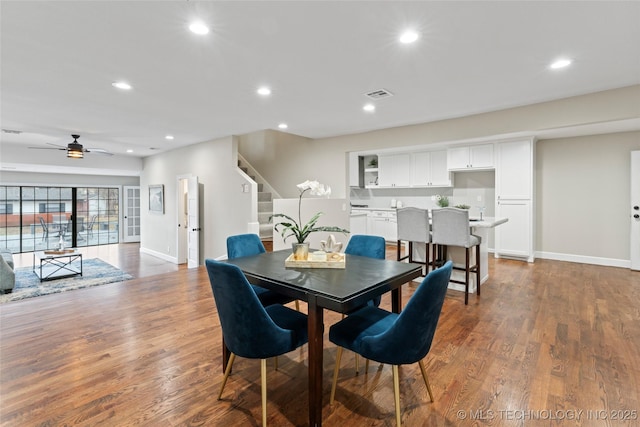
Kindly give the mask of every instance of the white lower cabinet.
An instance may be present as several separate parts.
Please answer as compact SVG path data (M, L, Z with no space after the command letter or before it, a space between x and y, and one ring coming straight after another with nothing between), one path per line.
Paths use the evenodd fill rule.
M364 235L368 234L367 223L367 213L353 213L350 217L350 226L349 230L351 235Z
M368 234L384 237L386 241L397 241L397 217L396 212L386 211L370 211L368 218Z
M525 258L530 262L533 262L533 244L532 240L533 236L531 230L532 225L531 210L531 201L527 200L499 200L496 205L496 218L509 218L507 222L495 228L495 252L496 256L501 256Z

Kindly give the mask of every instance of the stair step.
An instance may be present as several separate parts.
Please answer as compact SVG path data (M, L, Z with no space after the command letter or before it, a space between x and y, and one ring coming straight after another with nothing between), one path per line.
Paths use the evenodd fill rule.
M272 213L273 212L259 212L258 215L258 222L261 224L265 224L269 223L269 218L271 217Z
M273 202L263 202L259 201L258 204L258 212L273 212Z
M258 192L258 201L261 202L271 202L272 200L272 193L268 192Z

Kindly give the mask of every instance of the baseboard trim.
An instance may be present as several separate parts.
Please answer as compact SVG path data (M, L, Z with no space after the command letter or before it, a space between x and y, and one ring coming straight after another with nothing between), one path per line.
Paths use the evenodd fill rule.
M139 251L142 253L150 255L164 260L178 265L178 261L177 257L176 257L146 248L145 248L141 246Z
M629 269L631 266L630 260L615 259L568 254L546 252L536 251L536 257L544 259L563 261L578 263L625 268Z

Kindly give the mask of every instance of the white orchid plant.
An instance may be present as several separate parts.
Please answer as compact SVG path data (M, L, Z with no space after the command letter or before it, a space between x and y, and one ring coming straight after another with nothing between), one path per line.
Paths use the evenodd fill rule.
M340 232L348 235L348 230L333 226L315 226L323 212L317 213L302 227L301 214L301 205L303 196L307 191L310 195L329 197L331 194L331 189L328 185L321 184L317 181L306 181L297 185L300 194L299 198L298 221L285 214L275 214L270 217L270 221L274 218L280 217L285 219L275 224L274 229L279 232L285 241L290 237L295 237L298 243L304 243L310 233L319 231L332 232Z

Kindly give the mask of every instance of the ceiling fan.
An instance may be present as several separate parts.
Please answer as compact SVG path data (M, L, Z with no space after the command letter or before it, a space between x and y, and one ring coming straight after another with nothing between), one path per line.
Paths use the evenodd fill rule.
M58 148L42 147L28 147L34 149L45 149L62 150L67 151L67 158L80 159L84 157L84 153L95 153L107 155L111 156L114 153L111 153L106 150L99 148L91 148L89 149L85 148L77 141L80 135L71 135L74 140L73 142L69 143L66 147L51 143L47 143Z

